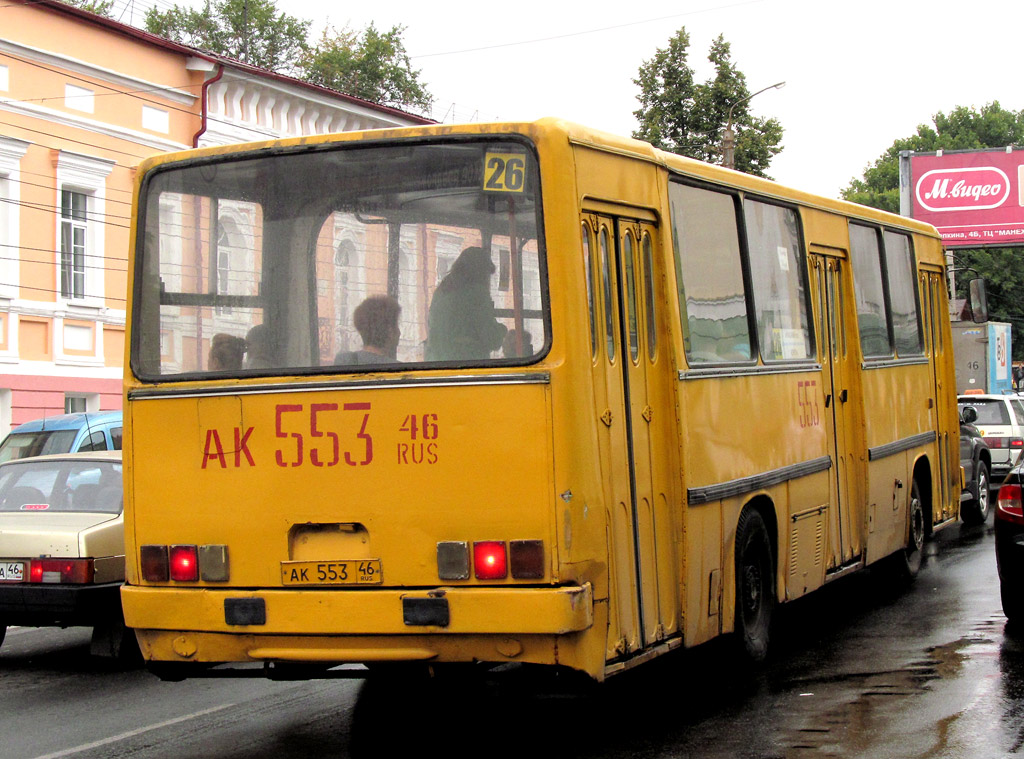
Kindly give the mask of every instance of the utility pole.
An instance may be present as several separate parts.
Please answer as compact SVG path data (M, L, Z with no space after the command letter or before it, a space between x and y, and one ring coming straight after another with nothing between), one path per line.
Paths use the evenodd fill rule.
M770 89L777 89L784 86L786 82L782 81L764 88L735 102L730 105L727 113L727 124L723 133L722 144L722 165L730 169L734 168L734 163L735 141L736 135L733 129L733 110L736 106L744 103L750 100L757 95L762 93Z

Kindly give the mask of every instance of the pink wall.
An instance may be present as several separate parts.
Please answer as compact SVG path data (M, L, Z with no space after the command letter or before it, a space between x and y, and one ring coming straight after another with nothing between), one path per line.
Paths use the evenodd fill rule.
M92 379L69 377L51 377L12 375L0 375L0 389L8 389L12 391L12 426L43 417L64 413L64 400L66 392L78 394L100 394L100 410L118 410L122 408L122 379Z

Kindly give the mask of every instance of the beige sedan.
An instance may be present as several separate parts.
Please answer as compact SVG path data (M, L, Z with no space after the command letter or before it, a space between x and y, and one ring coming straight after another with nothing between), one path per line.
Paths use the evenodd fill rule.
M0 644L8 626L93 626L92 652L101 656L132 657L136 651L133 633L125 631L120 601L120 588L124 580L124 555L122 470L120 450L25 458L0 464Z

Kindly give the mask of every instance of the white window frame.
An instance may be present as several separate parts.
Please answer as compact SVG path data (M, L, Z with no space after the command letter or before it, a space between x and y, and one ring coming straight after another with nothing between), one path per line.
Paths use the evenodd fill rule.
M95 92L92 90L75 85L66 83L65 88L64 104L66 108L88 113L94 113L95 103Z
M0 91L9 91L9 67L5 65L0 64ZM0 421L0 427L2 427L2 421Z
M12 428L13 393L11 389L5 388L0 389L0 436L6 436Z
M169 111L146 105L142 105L141 119L142 127L147 130L159 132L165 134L169 134Z
M65 413L69 413L69 401L84 401L86 407L82 410L86 413L98 413L100 410L100 395L95 393L84 393L66 392L64 401L65 405Z
M61 297L67 300L82 300L87 296L86 284L88 245L88 193L66 187L61 190L61 236L59 246L61 255L59 285Z
M20 280L19 253L20 237L20 189L21 185L20 164L31 143L12 138L0 136L0 298L13 299L17 297Z
M55 282L59 302L94 307L102 307L104 294L105 242L105 200L106 180L115 165L113 161L61 150L56 169L57 179L55 257L57 275ZM60 211L63 191L79 192L86 196L84 297L64 297L61 291L62 251L62 231L64 220Z

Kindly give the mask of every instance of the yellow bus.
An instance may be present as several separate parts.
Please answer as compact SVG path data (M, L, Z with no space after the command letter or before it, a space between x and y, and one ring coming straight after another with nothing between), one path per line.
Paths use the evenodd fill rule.
M940 238L926 225L659 151L643 143L547 118L536 122L415 127L212 148L153 157L139 167L136 186L125 390L126 554L125 615L153 672L171 680L247 669L258 675L333 676L340 664L541 664L572 668L600 680L675 649L729 634L753 660L766 655L774 607L885 558L915 573L927 535L957 521L961 486L946 264Z

